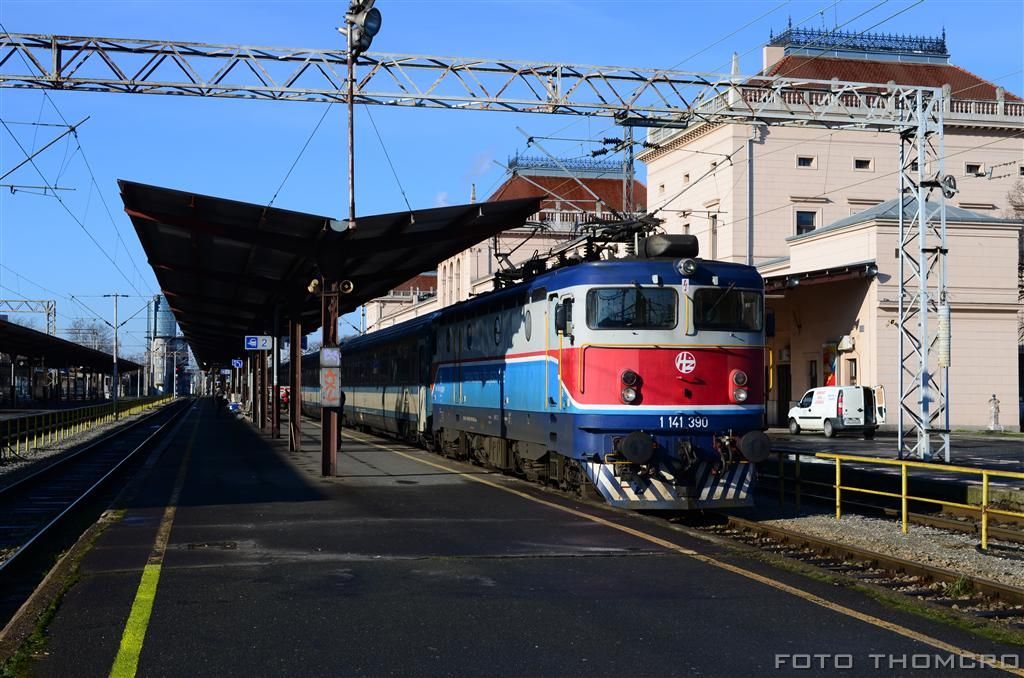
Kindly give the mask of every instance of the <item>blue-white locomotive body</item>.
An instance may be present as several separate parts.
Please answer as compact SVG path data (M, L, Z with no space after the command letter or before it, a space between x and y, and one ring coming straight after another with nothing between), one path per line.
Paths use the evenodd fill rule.
M768 453L764 434L763 281L753 268L735 264L687 259L631 259L582 263L541 273L529 280L342 344L342 387L346 394L343 423L387 433L443 453L580 492L594 488L612 505L642 509L688 509L749 505L754 477L754 464ZM308 356L302 389L304 407L316 410L317 356Z

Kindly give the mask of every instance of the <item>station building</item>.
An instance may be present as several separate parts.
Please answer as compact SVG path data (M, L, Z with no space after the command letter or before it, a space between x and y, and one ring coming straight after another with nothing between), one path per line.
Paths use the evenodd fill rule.
M893 425L898 417L897 243L899 140L895 132L710 124L698 121L684 129L651 129L647 141L656 146L637 155L647 166L651 209L661 207L667 232L696 234L704 257L740 262L752 259L766 279L768 313L774 317L774 336L769 337L771 384L768 418L771 425L785 425L788 409L808 388L829 384L883 385ZM944 39L843 34L790 29L772 38L763 51L763 74L822 80L834 79L943 87L948 95L945 113L945 172L956 177L960 192L947 203L949 288L952 313L952 366L950 370L950 425L954 428L986 428L993 394L1000 400L1001 424L1012 431L1018 429L1020 306L1019 295L1020 215L1014 216L1009 195L1024 177L1024 102L1014 94L951 63ZM748 212L753 207L753 239L748 238ZM903 209L909 214L917 204L903 200ZM755 139L748 158L748 138Z

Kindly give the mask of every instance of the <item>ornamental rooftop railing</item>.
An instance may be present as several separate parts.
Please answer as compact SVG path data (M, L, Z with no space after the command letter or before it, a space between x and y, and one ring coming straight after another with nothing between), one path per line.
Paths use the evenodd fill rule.
M944 30L941 37L930 37L873 33L865 33L818 29L796 28L791 26L777 36L771 34L769 44L773 46L813 48L817 50L855 50L877 52L895 52L949 57Z

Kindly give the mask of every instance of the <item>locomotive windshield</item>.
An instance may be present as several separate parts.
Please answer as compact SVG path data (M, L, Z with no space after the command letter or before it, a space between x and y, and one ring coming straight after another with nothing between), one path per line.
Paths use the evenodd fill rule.
M677 296L675 290L667 288L646 288L636 286L625 288L597 288L589 290L587 294L587 324L590 329L673 329L676 325Z
M763 326L763 309L762 296L758 291L739 290L731 286L725 289L709 287L697 289L694 294L694 326L696 330L706 330L760 332Z

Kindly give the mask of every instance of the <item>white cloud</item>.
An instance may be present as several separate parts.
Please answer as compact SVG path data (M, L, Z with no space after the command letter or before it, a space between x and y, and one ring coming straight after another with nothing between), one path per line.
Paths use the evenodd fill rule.
M441 191L435 195L435 207L442 207L450 205L448 201L449 195L446 191Z

